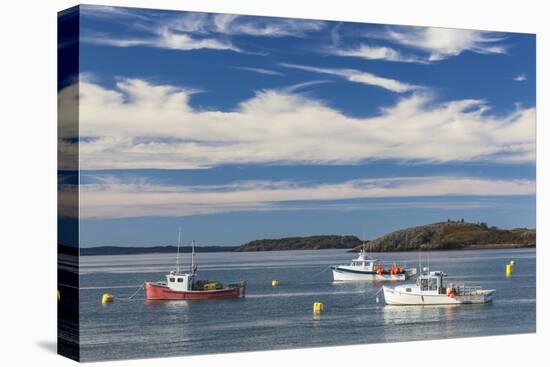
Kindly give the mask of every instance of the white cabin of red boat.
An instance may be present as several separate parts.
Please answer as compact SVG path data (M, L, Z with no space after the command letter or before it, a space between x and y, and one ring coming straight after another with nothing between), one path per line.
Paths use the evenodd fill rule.
M166 280L167 286L171 289L175 291L185 291L192 290L192 288L195 276L192 274L186 273L182 273L172 272L166 275Z

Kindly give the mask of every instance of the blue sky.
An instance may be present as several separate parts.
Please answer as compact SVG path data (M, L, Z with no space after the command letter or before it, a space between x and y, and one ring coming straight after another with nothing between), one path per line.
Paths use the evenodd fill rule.
M453 218L484 222L503 227L535 227L535 35L228 15L85 6L81 8L80 152L81 172L81 246L173 244L181 225L187 239L206 245L236 245L253 239L316 234L363 234L372 238L394 229ZM59 91L62 99L75 94L74 85Z

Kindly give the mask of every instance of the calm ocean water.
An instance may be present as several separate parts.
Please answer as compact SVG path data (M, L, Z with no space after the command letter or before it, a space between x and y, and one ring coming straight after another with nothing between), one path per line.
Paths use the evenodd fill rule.
M405 341L536 332L536 308L535 249L423 252L423 266L429 253L430 270L445 270L449 275L449 280L462 280L468 285L477 285L497 290L493 304L478 305L417 307L384 306L382 294L378 305L374 296L382 283L333 283L329 265L349 262L355 255L341 250L264 252L256 253L197 253L200 278L214 279L227 283L240 280L247 280L247 297L243 299L204 301L145 301L143 290L131 301L115 300L112 304L100 305L101 294L108 292L118 297L129 297L145 281L161 280L166 272L174 267L175 256L167 254L81 257L81 356L83 361L90 361L278 349ZM413 266L418 266L418 253L382 253L374 255L383 261L395 261ZM323 301L327 310L320 316L313 316L312 305L317 300ZM517 263L512 278L505 278L505 265L512 257ZM271 287L271 279L280 280L280 287Z

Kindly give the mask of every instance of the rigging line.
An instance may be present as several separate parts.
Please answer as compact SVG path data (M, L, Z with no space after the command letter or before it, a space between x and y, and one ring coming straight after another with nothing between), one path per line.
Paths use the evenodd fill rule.
M384 289L384 286L381 286L377 292L376 292L374 296L377 304L379 303L379 296L378 296L380 292Z

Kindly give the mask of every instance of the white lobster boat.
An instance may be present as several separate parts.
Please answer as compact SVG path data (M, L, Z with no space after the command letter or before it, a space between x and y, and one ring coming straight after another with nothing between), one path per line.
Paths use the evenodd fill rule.
M364 244L357 258L353 260L349 265L337 265L331 266L334 281L384 281L388 280L397 281L405 280L416 274L417 270L414 268L405 269L404 267L394 264L389 267L384 268L381 264L379 260L375 259L367 254Z
M440 271L427 271L419 276L415 284L400 285L393 288L389 287L383 286L384 299L386 304L391 305L445 305L468 304L482 304L491 302L495 290L485 290L480 287L469 287L462 285L450 283L446 286L443 279L448 275Z

